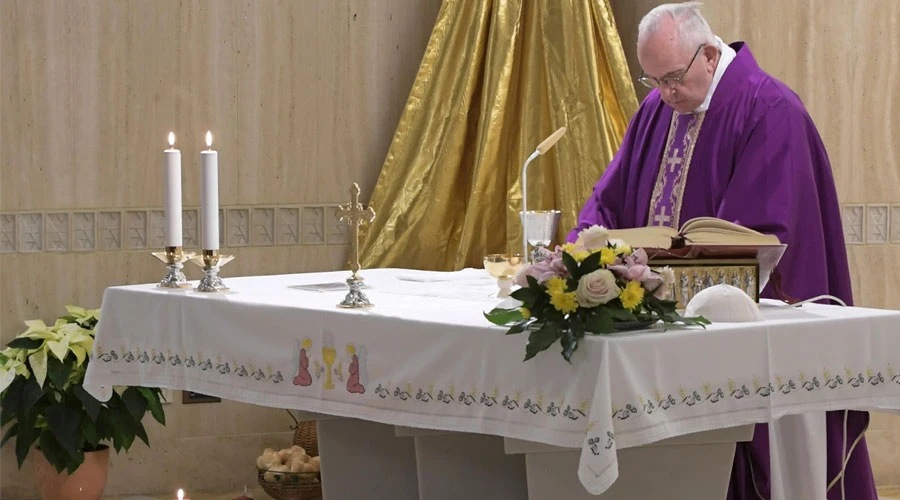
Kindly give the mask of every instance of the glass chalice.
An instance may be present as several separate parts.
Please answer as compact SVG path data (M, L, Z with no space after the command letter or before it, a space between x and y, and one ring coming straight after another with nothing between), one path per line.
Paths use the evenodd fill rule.
M531 210L525 213L519 212L522 219L527 242L524 246L527 252L527 245L530 244L533 248L531 256L531 262L538 262L542 260L540 248L548 248L556 233L561 215L561 211L557 210Z
M524 256L520 254L489 254L484 257L484 267L490 275L498 280L499 291L496 297L505 298L510 295L514 279L517 272L525 262Z

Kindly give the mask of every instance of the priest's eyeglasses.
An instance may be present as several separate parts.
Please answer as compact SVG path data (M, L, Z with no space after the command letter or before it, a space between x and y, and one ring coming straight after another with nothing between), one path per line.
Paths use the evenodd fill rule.
M648 88L673 88L678 85L682 84L689 70L696 59L702 47L706 45L705 43L701 43L696 50L694 55L686 68L678 74L661 78L657 78L647 75L642 71L638 81Z

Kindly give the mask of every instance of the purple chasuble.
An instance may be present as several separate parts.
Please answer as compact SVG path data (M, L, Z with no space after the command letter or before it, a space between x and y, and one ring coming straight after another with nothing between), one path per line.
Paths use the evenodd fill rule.
M721 218L777 237L789 246L778 266L783 293L800 300L828 293L852 304L850 280L836 191L828 157L813 121L795 92L760 69L748 47L742 42L731 44L737 54L722 76L707 111L693 116L699 128L690 155L680 148L681 164L673 163L672 174L660 171L674 156L674 142L678 135L677 113L661 101L658 89L650 92L629 124L623 143L580 213L577 227L569 234L568 241L575 241L580 230L595 224L614 229L660 225L670 213L672 228L692 218L706 215ZM852 452L844 473L846 499L877 500L864 433L870 419L867 412L849 411L846 437L843 431L843 412L827 412L828 476L829 483L841 474L843 440ZM765 499L769 498L769 452L767 424L758 424L751 443L738 443L728 498L735 500L758 500L757 489ZM828 500L841 499L840 483L828 490ZM767 286L762 296L773 298L772 286ZM669 194L676 195L670 200L660 200ZM685 124L687 136L691 125Z

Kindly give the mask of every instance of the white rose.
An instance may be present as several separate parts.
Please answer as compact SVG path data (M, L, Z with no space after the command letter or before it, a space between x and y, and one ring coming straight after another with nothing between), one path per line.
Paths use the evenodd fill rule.
M614 275L611 271L604 269L598 269L580 278L576 292L576 298L579 305L583 307L589 308L604 304L618 297L620 291L616 283L616 279Z
M578 238L576 242L576 245L589 250L594 250L604 248L606 247L609 234L605 227L594 225L579 232Z

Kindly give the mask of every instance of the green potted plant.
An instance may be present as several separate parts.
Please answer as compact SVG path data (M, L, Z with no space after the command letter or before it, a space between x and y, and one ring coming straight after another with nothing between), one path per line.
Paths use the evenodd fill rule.
M28 329L16 337L0 354L0 426L6 428L0 447L15 436L16 457L20 469L33 446L40 451L36 461L38 475L43 498L65 499L66 480L71 485L76 476L85 476L89 465L98 470L100 484L95 498L99 499L105 486L108 469L109 443L118 452L129 449L137 436L149 446L149 440L142 421L147 411L161 424L165 424L161 390L157 388L131 387L117 387L109 401L100 402L84 390L83 383L94 341L94 328L98 320L99 310L86 310L79 307L65 306L69 314L60 318L51 326L40 320L25 321ZM85 493L83 483L75 487ZM83 478L73 482L82 483Z

